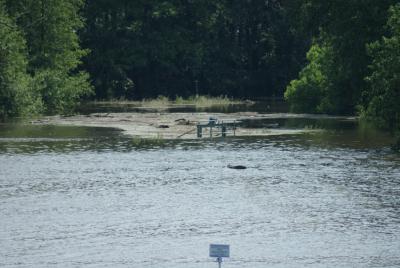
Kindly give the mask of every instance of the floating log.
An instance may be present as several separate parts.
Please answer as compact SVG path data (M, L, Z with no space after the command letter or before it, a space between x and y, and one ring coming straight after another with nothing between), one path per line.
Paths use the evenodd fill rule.
M235 169L247 169L247 167L242 165L230 165L229 163L228 168Z

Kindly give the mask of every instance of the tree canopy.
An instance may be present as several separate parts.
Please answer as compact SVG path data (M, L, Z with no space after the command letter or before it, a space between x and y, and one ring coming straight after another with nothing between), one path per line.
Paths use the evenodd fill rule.
M9 47L6 53L2 53L1 60L0 72L5 74L4 79L5 86L1 86L1 95L8 96L3 99L0 116L44 112L56 112L61 113L71 111L81 97L90 93L91 87L88 80L89 76L85 71L78 71L77 67L81 62L81 58L88 52L80 48L77 31L83 26L83 18L78 14L83 1L78 0L0 0L0 21L5 36L0 39L4 47ZM7 73L11 73L13 77L6 77Z
M372 62L369 66L370 72L366 79L367 84L364 93L364 115L376 121L381 127L400 130L400 4L391 7L387 24L388 34L379 40L372 43L367 46L368 55L372 57Z
M83 45L91 49L84 66L90 73L94 82L97 98L134 98L155 97L159 95L172 96L178 95L183 96L194 95L197 83L200 94L225 95L240 97L249 97L281 95L288 81L294 78L302 63L307 42L295 33L289 13L293 7L277 1L252 0L248 1L237 0L231 1L222 0L214 1L120 1L87 1L84 10L87 25L81 33Z

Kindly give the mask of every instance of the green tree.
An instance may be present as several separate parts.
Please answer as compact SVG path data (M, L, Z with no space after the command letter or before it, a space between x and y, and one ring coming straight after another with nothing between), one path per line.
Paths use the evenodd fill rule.
M41 110L41 101L38 94L31 89L31 77L26 73L27 63L25 41L13 20L8 15L5 10L3 1L0 1L0 118L4 118L9 116L28 115L42 111Z
M84 8L88 26L82 30L81 35L84 46L90 48L93 52L85 59L85 66L93 78L97 98L135 98L154 97L161 94L172 97L176 95L194 95L197 83L200 94L221 95L248 97L275 95L283 95L284 87L297 73L305 58L305 47L309 44L297 30L294 15L301 0L270 1L256 0L243 1L239 0L232 1L222 0L211 1L201 0L196 1L168 0L160 1L152 0L140 1L117 0L113 1L99 0L87 2Z
M84 72L79 72L78 67L81 62L81 58L88 52L80 48L77 32L83 25L83 18L78 14L83 2L82 0L6 0L6 7L10 15L16 19L16 23L26 39L26 44L28 51L28 72L33 78L32 86L34 91L40 93L46 112L67 112L71 111L80 99L91 92L91 88L88 79L88 75Z
M133 1L119 0L117 1L88 1L84 9L87 20L87 26L81 33L83 44L91 49L92 53L86 58L85 65L93 77L97 98L139 98L155 96L160 94L172 96L184 94L193 87L194 76L200 72L202 53L202 48L199 40L204 32L205 22L210 5L209 1Z
M321 107L322 102L323 99L327 100L326 89L328 85L328 79L326 71L327 62L332 62L332 48L326 45L321 46L315 43L307 54L307 59L309 63L300 73L298 79L291 81L286 90L285 94L285 98L291 105L292 112L302 112L315 113L322 112L325 107Z
M299 69L298 59L295 55L296 49L304 47L297 37L290 19L295 1L285 1L282 6L280 1L264 1L258 0L244 1L237 0L233 1L219 1L215 11L211 19L212 23L207 36L204 42L206 47L206 51L204 75L214 94L223 94L246 97L256 97L276 95L282 96L285 86ZM300 58L304 58L303 53Z
M365 86L365 78L369 72L368 66L371 62L371 58L368 54L366 48L366 44L373 42L382 36L387 15L387 9L395 1L389 0L383 0L378 2L371 0L342 0L334 1L312 0L304 0L302 8L305 15L304 24L314 33L316 42L320 46L328 46L331 52L329 59L324 64L324 73L328 81L325 85L320 84L324 87L324 98L321 98L322 103L316 103L313 109L321 112L339 114L350 114L356 112L356 107L361 101L361 91ZM299 91L307 88L307 81L303 81L302 87L297 88ZM289 90L292 92L286 95L292 95L295 89L293 84ZM307 94L298 92L298 96ZM299 105L292 102L292 105ZM316 85L310 85L312 88Z
M366 100L364 108L366 116L373 119L379 126L396 131L400 131L400 43L400 4L390 7L390 14L387 25L389 30L388 36L384 37L380 40L372 43L368 46L368 50L373 60L370 66L371 73L366 79L368 85L364 93Z

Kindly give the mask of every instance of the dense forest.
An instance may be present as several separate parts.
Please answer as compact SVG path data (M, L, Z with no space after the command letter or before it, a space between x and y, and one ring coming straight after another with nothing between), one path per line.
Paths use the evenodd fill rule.
M203 95L224 95L251 98L263 96L281 95L288 82L295 77L304 63L306 51L310 44L310 39L295 31L294 22L291 18L298 8L292 2L259 0L245 1L241 0L229 1L183 1L179 0L171 1L148 0L136 1L88 1L84 9L87 26L81 31L82 45L92 50L85 61L84 68L91 74L97 98L141 98L162 95L172 97L176 95L189 96L197 93Z
M0 117L21 116L39 113L69 113L81 100L134 99L152 98L161 95L172 97L197 95L225 96L237 98L285 97L294 112L303 112L337 114L359 114L364 118L373 120L382 127L393 130L400 129L400 4L393 0L217 0L213 1L195 0L0 0Z

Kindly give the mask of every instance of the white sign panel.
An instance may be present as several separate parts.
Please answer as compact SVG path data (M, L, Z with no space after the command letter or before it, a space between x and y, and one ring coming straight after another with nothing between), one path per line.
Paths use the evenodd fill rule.
M230 252L229 247L229 245L215 244L210 244L210 257L229 257Z

